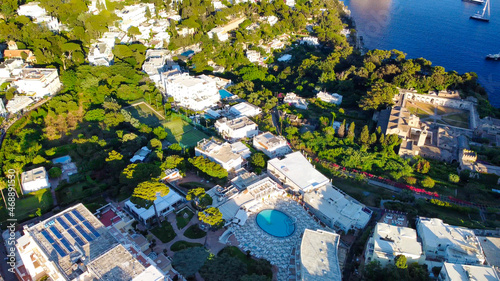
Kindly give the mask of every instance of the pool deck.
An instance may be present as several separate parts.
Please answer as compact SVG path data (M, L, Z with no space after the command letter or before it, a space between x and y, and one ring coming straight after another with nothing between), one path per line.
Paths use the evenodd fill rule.
M267 259L273 265L278 267L277 281L289 280L289 274L290 260L293 252L301 242L301 237L306 228L315 230L320 229L332 231L320 226L304 209L301 205L287 197L280 197L261 206L261 207L250 214L245 225L235 228L234 234L239 244L239 248L244 252L249 250L254 257ZM273 209L281 211L294 220L296 217L295 227L295 231L292 235L282 238L272 236L261 229L256 222L256 217L259 212L266 209Z

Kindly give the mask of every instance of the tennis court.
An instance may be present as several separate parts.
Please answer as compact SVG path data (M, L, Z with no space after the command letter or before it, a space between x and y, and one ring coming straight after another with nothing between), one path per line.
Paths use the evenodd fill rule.
M152 128L156 127L160 125L160 120L163 120L164 118L153 111L147 104L143 103L139 103L126 109L132 116L133 117L137 119L142 123L147 125Z
M174 117L172 120L163 122L163 125L166 129L168 133L167 140L172 143L176 142L188 147L192 147L196 145L198 141L204 138L209 138L206 134L201 131L196 129L191 125L179 117Z

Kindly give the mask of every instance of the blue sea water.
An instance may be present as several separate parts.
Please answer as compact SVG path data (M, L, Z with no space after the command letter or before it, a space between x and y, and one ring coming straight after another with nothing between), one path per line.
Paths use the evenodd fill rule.
M489 23L472 20L468 17L483 9L483 5L479 5L459 0L345 0L344 2L351 11L351 15L356 23L356 28L363 39L365 46L370 49L382 49L387 50L396 49L405 52L408 58L417 58L422 57L430 61L435 65L441 65L447 70L454 70L459 73L470 72L476 72L480 82L487 92L491 103L496 107L500 107L500 61L486 61L485 56L492 53L500 53L500 0L490 0L491 14Z

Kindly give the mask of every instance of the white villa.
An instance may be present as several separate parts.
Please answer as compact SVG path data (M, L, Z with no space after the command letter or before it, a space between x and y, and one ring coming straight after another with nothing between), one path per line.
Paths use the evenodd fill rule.
M0 116L4 116L5 117L8 113L8 111L7 111L3 102L3 99L0 99Z
M162 197L158 196L154 203L159 216L162 217L167 215L173 211L177 205L184 201L184 198L172 189L170 189L169 193ZM147 226L152 225L156 220L156 216L154 206L151 206L147 209L137 206L129 200L127 200L124 207L136 220Z
M341 281L342 279L341 271L338 258L338 247L340 239L340 235L330 232L322 230L317 230L305 229L300 246L300 262L301 280L304 281L312 280L317 281Z
M125 6L121 11L116 11L116 15L123 19L119 23L121 30L126 31L132 26L136 26L137 27L141 24L147 21L146 12L149 9L150 14L153 15L155 14L155 5L152 3L142 3L140 4Z
M309 192L320 187L325 186L329 183L329 179L315 169L311 163L298 151L286 155L283 159L274 158L268 161L268 168L267 166L268 175L284 186L289 188L295 192L302 194Z
M226 118L222 118L216 121L215 126L220 135L229 140L232 141L244 138L252 138L258 134L258 127L256 123L255 123L247 117L243 116L238 118L229 120Z
M27 62L26 64L22 59L5 59L5 61L4 62L0 64L0 82L10 81L15 78L19 76L22 70L28 66Z
M22 16L26 16L32 18L34 23L41 25L46 25L51 31L58 32L64 27L58 20L58 19L48 15L47 11L43 8L39 6L40 2L31 2L20 6L17 11L18 15Z
M241 168L244 162L244 160L242 156L233 150L233 144L219 142L214 139L204 139L199 141L195 149L195 156L202 156L210 160L219 164L228 171L233 170L237 170ZM239 145L234 146L238 148L238 151L244 154L248 154L248 152L242 151Z
M223 42L228 40L229 39L229 35L228 34L223 27L216 27L209 31L208 34L209 38L213 38L215 34L216 35L218 40Z
M260 52L253 50L247 50L246 52L246 56L249 61L253 63L262 61L261 60L261 56Z
M193 77L186 73L182 73L178 74L172 75L163 78L164 88L167 96L171 96L180 106L197 111L201 111L214 106L220 101L220 95L217 88L216 82L212 79L204 75Z
M236 117L240 117L244 116L249 117L253 117L261 113L262 111L260 107L254 105L247 102L243 102L232 106L229 110L230 113Z
M499 275L497 271L494 267L490 266L482 266L466 265L449 263L445 262L439 274L438 279L440 281L467 281L471 280L476 281L500 281Z
M480 265L485 263L485 256L482 248L476 236L472 230L466 228L448 225L444 223L441 219L421 217L417 219L417 231L422 241L423 249L426 257L435 260L452 263Z
M292 152L291 148L290 148L286 139L282 136L276 136L269 132L265 132L253 138L253 145L257 150L261 151L269 157L272 158L285 155Z
M306 110L308 106L308 103L306 99L300 97L294 93L292 92L288 93L287 93L283 101L285 103L287 103L297 108Z
M340 105L342 102L343 96L336 93L331 94L326 92L321 91L315 96L319 99L325 102L336 104L336 105Z
M57 69L45 68L24 68L21 72L17 79L13 81L13 85L16 86L18 91L34 98L35 100L40 99L46 96L51 96L56 94L62 86L59 78Z
M14 98L9 101L8 102L6 106L6 110L11 113L14 114L22 110L23 110L29 106L34 103L34 100L29 97L25 96L20 96L16 95Z
M161 74L166 71L168 67L166 62L171 62L171 57L168 50L164 49L158 49L154 50L149 48L146 52L145 60L143 64L142 69L157 86L162 87L161 78Z
M50 184L48 180L48 174L43 166L21 173L21 184L24 194L26 194L37 191L43 189L50 188Z
M379 261L383 266L394 263L395 256L404 255L407 259L407 263L410 264L416 262L420 264L424 262L425 256L422 250L422 245L417 239L417 234L415 229L404 227L396 226L384 223L377 223L373 235L368 242L365 253L366 263L373 261Z
M114 55L113 53L114 41L111 43L103 42L99 42L99 41L93 44L92 44L89 50L88 57L89 62L91 65L100 66L109 66L113 64Z
M320 45L317 37L313 37L309 36L307 37L303 37L300 41L301 46L303 44L305 44L311 46L318 46Z
M347 232L352 229L363 229L371 219L372 211L365 206L332 185L328 184L324 185L304 194L304 201L309 208L311 212L315 214L324 224L333 229ZM306 173L302 175L307 178Z

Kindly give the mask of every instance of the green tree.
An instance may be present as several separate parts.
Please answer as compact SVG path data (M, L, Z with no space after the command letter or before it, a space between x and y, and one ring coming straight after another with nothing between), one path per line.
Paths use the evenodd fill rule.
M257 152L253 154L250 159L250 163L253 167L262 169L266 167L266 156L264 153L260 152Z
M200 188L196 188L189 190L188 194L186 195L186 199L189 201L194 200L198 206L202 209L204 209L208 206L212 204L212 198L207 194L206 193L204 188L198 187Z
M108 153L108 157L104 160L107 162L115 161L119 161L123 159L123 155L118 152L114 150L113 150Z
M131 197L131 202L140 207L147 209L151 206L153 206L158 224L161 226L160 219L156 207L155 201L159 196L161 197L166 196L169 192L169 187L161 182L153 181L146 181L141 183L135 188Z
M450 182L455 183L457 183L461 180L460 179L459 175L455 174L449 174L448 178Z
M355 123L353 122L352 121L349 127L347 135L347 139L352 142L354 140L355 134Z
M104 120L105 118L105 110L103 109L95 109L88 111L85 115L85 120L90 121L99 122Z
M205 281L218 281L235 280L239 280L247 271L247 265L238 258L237 257L233 257L226 253L222 253L221 255L207 261L204 266L200 269L200 273Z
M203 222L213 227L218 227L222 225L224 221L222 217L222 214L219 209L214 207L210 207L201 212L198 213L198 219Z
M408 267L407 264L407 259L405 255L398 255L397 257L396 255L394 262L395 260L395 266L400 269L406 269Z
M206 262L211 255L209 251L203 247L192 247L179 251L174 254L172 262L172 266L181 274L186 277L191 277L195 275Z
M427 176L425 178L420 181L421 186L425 188L433 188L435 186L435 182L431 177Z
M369 130L367 125L365 125L362 130L359 138L359 142L364 145L366 145L370 143L370 139Z
M418 172L422 174L425 174L429 172L431 166L429 161L428 161L424 159L419 159L417 163L415 165L415 170Z
M412 185L416 184L417 180L415 177L406 177L405 180L407 184Z
M396 87L388 83L384 82L378 82L372 86L370 91L368 91L366 95L362 97L359 103L359 107L365 110L377 110L383 107L392 105L394 96L398 94L398 91Z
M184 158L181 157L177 155L171 155L166 157L164 162L162 163L161 168L162 170L178 168L184 161Z
M152 148L153 149L162 150L162 145L161 141L155 138L154 138L150 140L148 146Z
M138 27L134 26L131 26L128 30L127 32L128 36L134 38L135 41L135 36L140 35L141 33Z
M49 171L49 177L55 179L53 178L58 178L62 175L62 171L61 168L57 167L52 167Z
M166 138L168 134L162 126L159 126L153 129L153 133L156 135L159 140L162 140Z

